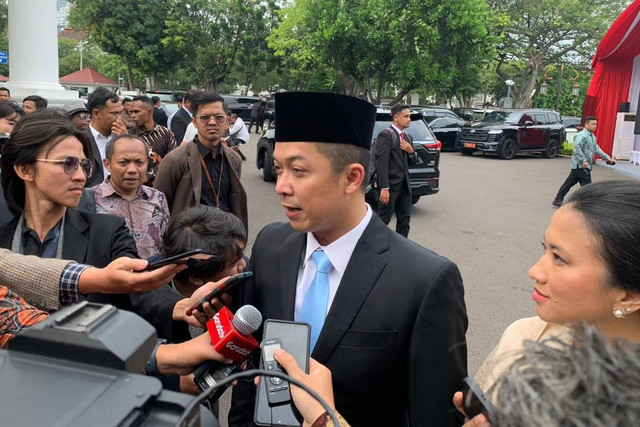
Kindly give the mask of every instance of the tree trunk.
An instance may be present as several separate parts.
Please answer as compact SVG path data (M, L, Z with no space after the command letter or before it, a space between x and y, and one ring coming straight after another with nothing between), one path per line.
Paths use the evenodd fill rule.
M133 81L133 75L132 68L129 62L128 61L126 65L127 69L127 76L128 86L128 90L132 91L134 86Z
M396 104L401 100L403 99L405 95L409 92L409 89L402 89L401 91L396 94L396 95L390 103L392 106Z

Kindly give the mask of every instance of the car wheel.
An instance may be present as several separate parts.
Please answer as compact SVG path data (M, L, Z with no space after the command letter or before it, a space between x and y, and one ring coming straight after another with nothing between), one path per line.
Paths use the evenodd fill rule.
M549 139L545 147L545 151L541 152L545 158L553 158L557 155L558 151L558 142L554 139Z
M476 151L474 149L466 148L461 148L460 151L462 155L469 156L474 155L472 154Z
M516 150L516 145L514 140L510 138L506 138L503 142L498 154L501 159L510 160L515 156Z
M269 119L265 119L263 122L263 126L262 127L263 131L265 131L269 128L270 124L270 120Z
M273 171L273 159L272 155L269 150L265 150L264 154L263 165L263 181L268 182L272 182L276 181L276 177Z
M412 195L412 200L411 198L412 205L414 205L419 201L421 196L419 195Z

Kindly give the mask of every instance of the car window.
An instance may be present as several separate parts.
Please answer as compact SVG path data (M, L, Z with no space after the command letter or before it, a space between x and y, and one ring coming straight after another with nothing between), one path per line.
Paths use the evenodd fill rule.
M447 119L443 118L437 118L437 119L430 121L428 121L428 122L432 128L442 128L447 126Z
M251 104L251 105L258 101L256 100L258 99L248 98L241 98L243 97L237 99L238 104L239 103L246 104Z
M412 115L412 120L409 127L406 131L414 138L414 142L435 141L435 138L430 130L424 120L417 118L416 120ZM374 140L380 132L390 127L391 125L391 120L380 120L380 119L375 122L373 136Z
M521 124L525 124L528 120L529 121L535 124L535 120L534 119L531 115L527 114L524 114L521 119L519 123Z
M454 119L458 119L457 115L452 112L444 112L444 116L450 118Z
M432 123L434 120L438 119L438 116L436 115L430 114L426 116L424 116L424 120L428 123Z
M494 112L486 113L482 121L490 123L510 123L515 124L519 123L522 116L522 112L497 111L492 111Z
M534 117L534 124L537 125L541 125L546 124L547 120L547 118L546 114L542 113L537 113L533 115Z

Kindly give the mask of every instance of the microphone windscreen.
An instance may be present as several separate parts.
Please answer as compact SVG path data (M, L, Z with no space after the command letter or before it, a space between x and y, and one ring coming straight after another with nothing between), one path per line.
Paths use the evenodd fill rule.
M235 315L233 316L232 323L235 329L243 335L248 336L257 331L262 323L262 314L254 306L248 305L244 305L236 311Z

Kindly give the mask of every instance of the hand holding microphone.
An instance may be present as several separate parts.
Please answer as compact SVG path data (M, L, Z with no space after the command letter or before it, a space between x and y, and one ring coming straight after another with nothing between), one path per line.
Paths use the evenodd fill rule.
M244 369L248 356L259 347L258 342L250 335L260 328L262 321L262 315L256 308L250 305L246 305L238 309L234 316L225 306L208 322L207 327L213 349L227 359L233 361L230 365L214 361L208 361L201 364L194 370L194 380L198 387L203 390L215 386L222 380L234 373ZM221 396L225 389L221 387L210 397L210 401L215 401Z

